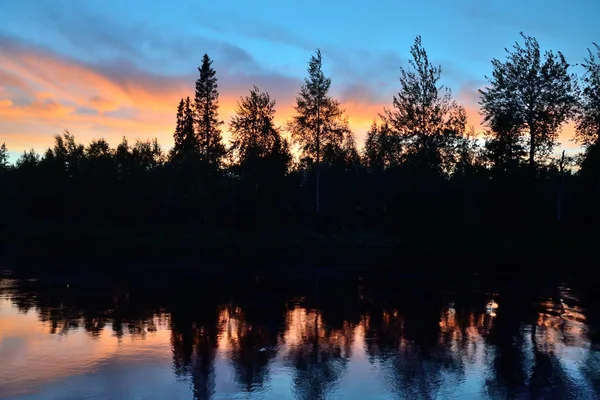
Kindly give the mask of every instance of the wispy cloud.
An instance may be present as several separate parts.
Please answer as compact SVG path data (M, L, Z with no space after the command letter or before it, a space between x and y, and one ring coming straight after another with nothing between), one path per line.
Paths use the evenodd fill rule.
M114 143L124 135L135 138L158 137L166 146L170 146L176 106L181 97L193 96L193 86L197 73L192 67L189 74L170 76L158 74L142 69L127 61L115 61L99 63L88 63L54 53L46 49L4 37L0 39L0 86L2 90L0 100L0 140L16 146L15 151L33 147L40 150L51 144L53 135L67 128L82 141L101 136ZM237 102L255 84L278 100L278 121L282 126L292 115L294 98L302 83L301 79L265 72L241 71L232 67L244 59L246 63L253 64L254 60L231 46L229 56L215 61L220 89L221 117L227 122L233 113ZM344 105L350 117L351 125L361 138L382 105L367 93L368 89L357 87L341 87L344 97Z
M124 2L115 1L110 4L89 2L23 0L0 4L0 14L9 16L0 26L0 141L6 141L10 150L18 151L32 147L41 150L52 143L52 136L67 128L82 141L101 136L114 143L124 135L133 138L157 137L167 147L171 145L176 106L181 97L193 95L198 63L205 52L213 58L219 81L221 118L227 122L235 109L236 103L254 84L277 100L277 123L282 124L292 116L294 99L303 82L308 60L317 47L323 52L325 72L332 77L332 94L342 102L360 145L370 124L386 106L391 106L392 97L399 89L399 66L405 66L410 44L421 27L410 26L399 31L386 30L386 35L361 36L358 26L356 32L344 31L338 26L321 26L320 21L329 18L325 12L299 28L298 23L283 17L309 11L272 3L262 5L282 17L274 18L264 13L256 13L257 5L224 10L221 4L189 1L174 3L156 1L136 10ZM453 63L442 61L444 82L454 89L455 98L466 107L470 123L481 129L477 90L484 83L461 63L462 54L468 53L481 62L480 50L491 46L481 41L476 48L473 44L455 47L461 54ZM475 10L471 18L486 26L486 14ZM434 46L437 35L424 36L425 47ZM436 54L447 58L447 54L439 51L431 51L430 58L437 63ZM473 4L463 2L462 7L473 8ZM484 57L487 69L491 57ZM25 20L29 29L21 29ZM386 8L396 7L389 1Z

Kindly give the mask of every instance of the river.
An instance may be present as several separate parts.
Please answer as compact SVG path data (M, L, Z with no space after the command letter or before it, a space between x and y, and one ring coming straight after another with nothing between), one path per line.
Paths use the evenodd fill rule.
M537 285L502 282L403 280L332 279L293 281L192 278L172 280L125 282L73 278L30 279L5 276L0 282L0 399L345 399L600 399L600 307L592 284L576 288L562 281Z

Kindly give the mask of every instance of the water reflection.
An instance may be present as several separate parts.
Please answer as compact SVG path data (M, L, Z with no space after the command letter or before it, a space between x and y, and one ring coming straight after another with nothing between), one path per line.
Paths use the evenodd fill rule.
M389 290L370 282L322 282L317 293L313 286L252 283L233 287L213 282L184 286L179 282L148 285L82 284L17 280L3 280L0 285L0 398L38 399L55 398L161 398L202 399L243 397L283 399L512 398L598 398L600 394L600 357L598 340L598 307L590 294L579 295L565 286L533 291L519 288L496 290L447 290L437 287L416 291L397 286Z

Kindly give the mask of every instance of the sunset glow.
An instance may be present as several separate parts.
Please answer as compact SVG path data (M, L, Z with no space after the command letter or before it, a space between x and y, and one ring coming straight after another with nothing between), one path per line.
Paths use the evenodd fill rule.
M25 1L0 4L0 12L8 21L0 27L0 142L5 142L13 155L32 148L40 152L52 144L54 135L68 128L82 144L102 136L115 146L125 135L131 140L157 137L166 150L171 146L177 102L184 96L193 96L198 63L205 51L215 60L220 93L220 112L227 142L227 123L233 114L237 100L255 84L278 101L276 122L282 126L293 114L293 102L306 74L306 63L316 47L323 51L325 72L332 78L332 94L342 102L360 148L371 124L386 107L392 107L392 97L398 90L399 66L405 66L410 43L425 27L415 21L386 34L382 31L367 39L346 28L332 26L317 36L303 31L300 22L262 24L260 30L243 21L259 8L233 10L197 10L193 3L184 2L165 15L166 4L156 4L142 12L130 13L127 6L119 3L101 8L90 3L71 5L68 12L59 11L60 5L36 5L34 13ZM424 44L435 63L443 64L442 83L453 90L455 99L466 108L469 122L480 134L482 130L477 90L486 84L485 76L491 72L491 58L502 56L502 51L518 37L519 28L494 23L497 32L482 30L476 35L467 35L461 30L424 35ZM573 64L580 62L594 37L585 34L589 20L581 20L573 30L557 23L552 31L529 23L529 32L537 36L544 46L563 51ZM466 2L460 2L450 8L441 7L429 21L440 30L436 18L462 12L469 20L459 24L490 27L486 17L474 12ZM227 13L227 20L209 23L202 30L188 18L173 24L163 16L193 15L203 12L214 12L214 22ZM578 149L577 145L569 141L575 133L570 123L561 136L562 149ZM381 5L382 24L399 12L398 5ZM26 31L19 29L21 19L30 21L39 29ZM348 26L361 26L354 13L345 17ZM487 5L494 16L503 10ZM565 16L556 14L545 19L560 19ZM404 12L411 12L415 6L406 6Z

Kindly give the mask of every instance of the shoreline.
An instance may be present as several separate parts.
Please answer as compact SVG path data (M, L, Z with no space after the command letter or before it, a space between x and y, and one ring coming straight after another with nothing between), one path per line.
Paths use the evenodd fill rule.
M70 229L56 230L50 229L4 235L1 262L15 269L89 272L144 273L152 275L224 275L235 273L240 276L262 274L313 274L317 271L324 276L373 273L383 275L392 272L408 275L415 274L509 274L516 272L551 273L558 271L597 273L591 269L595 264L592 259L597 244L593 239L583 240L572 235L556 235L551 232L541 233L533 241L531 236L494 238L493 236L436 238L429 240L387 235L372 232L318 233L308 231L259 233L221 232L207 235L182 232L174 234L168 230L118 229L74 227Z

